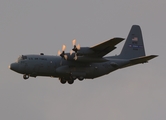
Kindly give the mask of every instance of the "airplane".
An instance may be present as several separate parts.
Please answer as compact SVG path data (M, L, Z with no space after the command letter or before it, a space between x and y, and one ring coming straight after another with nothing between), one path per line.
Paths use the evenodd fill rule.
M72 41L74 47L70 53L65 53L66 46L64 44L62 47L62 52L58 51L58 56L44 55L44 53L40 53L39 55L31 54L33 55L22 55L18 58L16 62L12 63L9 65L9 69L10 69L18 73L23 74L23 78L26 80L30 77L44 76L58 78L63 85L67 82L72 85L76 79L80 80L81 81L85 79L93 79L110 73L116 70L124 68L142 63L146 63L150 60L158 56L159 55L152 55L146 56L145 53L144 45L143 40L141 29L139 25L132 25L131 29L124 45L120 54L119 55L111 56L104 56L106 55L115 49L116 49L116 45L124 40L124 38L116 37L94 46L90 47L80 47L80 44L76 45L76 40Z

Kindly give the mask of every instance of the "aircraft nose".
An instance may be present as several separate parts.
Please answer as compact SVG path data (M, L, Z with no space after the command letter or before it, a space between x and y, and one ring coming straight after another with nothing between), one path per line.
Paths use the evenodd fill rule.
M14 71L18 71L18 64L17 63L13 63L9 65L9 69L10 69Z

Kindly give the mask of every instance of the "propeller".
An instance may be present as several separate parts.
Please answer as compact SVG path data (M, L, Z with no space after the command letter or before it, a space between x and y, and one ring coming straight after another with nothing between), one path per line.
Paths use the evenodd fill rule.
M74 60L77 60L77 53L80 49L81 48L79 44L76 45L76 40L75 38L72 42L73 46L73 48L70 52L70 55L72 55L74 50L75 54Z
M65 53L66 46L64 44L62 47L62 53L59 49L58 54L58 55L65 59L66 61L67 59L67 55Z
M75 48L71 49L77 53L78 50L80 50L80 45L78 43L76 46L76 40L75 38L72 42L72 43L74 47Z

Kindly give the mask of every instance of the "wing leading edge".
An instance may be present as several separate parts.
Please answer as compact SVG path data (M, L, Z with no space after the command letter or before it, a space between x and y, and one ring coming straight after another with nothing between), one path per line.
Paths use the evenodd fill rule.
M108 40L99 44L89 48L92 49L95 53L94 52L93 57L103 57L104 56L115 49L117 48L115 46L119 43L125 39L123 38L114 38L109 40Z

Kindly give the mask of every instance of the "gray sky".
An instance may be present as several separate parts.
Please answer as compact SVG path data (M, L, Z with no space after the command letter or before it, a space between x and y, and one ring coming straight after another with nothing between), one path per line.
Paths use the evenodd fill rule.
M166 65L165 60L166 43L165 39L166 31L166 1L164 0L124 0L67 0L12 0L0 0L0 53L1 57L0 72L0 119L5 120L77 120L166 120L166 81L165 69ZM39 77L30 79L26 81L23 80L22 75L16 73L8 69L8 65L16 60L19 55L26 54L38 54L41 52L51 55L56 55L58 50L61 49L62 44L66 44L68 52L72 47L71 41L76 38L78 43L82 46L92 46L110 38L117 37L122 37L126 38L130 29L133 24L137 24L141 26L143 34L144 42L147 55L154 54L160 55L159 57L152 60L147 64L139 65L116 71L105 76L92 80L77 81L72 85L63 85L55 78ZM116 46L119 47L109 55L119 54L124 43L123 42Z

